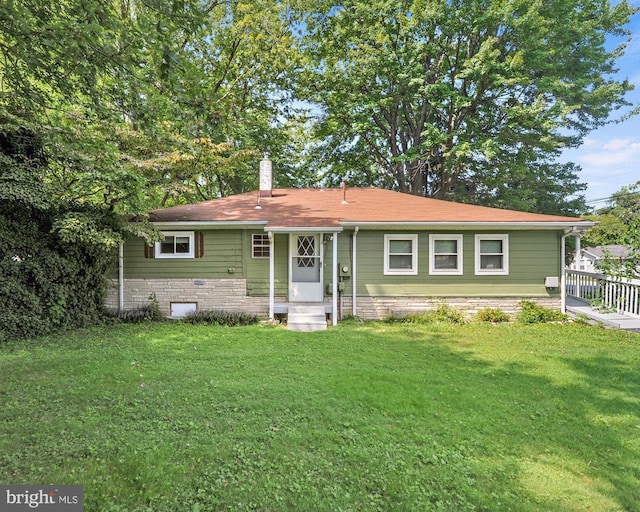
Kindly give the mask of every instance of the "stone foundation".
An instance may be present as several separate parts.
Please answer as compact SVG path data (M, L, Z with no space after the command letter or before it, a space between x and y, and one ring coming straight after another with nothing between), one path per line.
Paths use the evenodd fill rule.
M368 319L372 320L381 319L393 314L400 315L437 309L441 304L446 304L460 311L468 318L475 316L480 309L491 308L499 309L513 317L519 310L518 303L522 300L529 300L542 306L557 310L561 310L561 297L448 297L444 298L430 297L357 297L357 316L363 319ZM343 317L352 313L351 299L344 301L343 310Z
M124 306L126 310L150 304L154 293L162 314L169 316L171 303L197 303L197 310L212 310L241 311L267 318L269 313L269 297L249 297L246 293L246 283L244 279L127 279L125 283ZM368 320L379 320L393 314L400 315L435 309L442 304L447 304L471 318L481 309L490 308L500 309L513 317L519 310L518 303L522 300L529 300L548 308L560 310L562 298L558 297L448 297L444 298L430 297L357 297L357 317ZM107 297L106 306L113 309L118 309L118 284L116 279ZM352 301L350 297L343 297L339 305L343 317L352 315ZM324 300L330 302L332 298L328 297ZM284 301L281 297L276 301Z
M125 283L124 298L124 309L132 309L150 304L154 296L158 303L161 313L166 316L170 315L171 303L197 303L197 310L212 310L241 311L263 317L268 317L269 305L268 297L249 297L246 293L246 281L242 279L127 279ZM106 306L114 309L118 309L118 283L116 279L107 297Z

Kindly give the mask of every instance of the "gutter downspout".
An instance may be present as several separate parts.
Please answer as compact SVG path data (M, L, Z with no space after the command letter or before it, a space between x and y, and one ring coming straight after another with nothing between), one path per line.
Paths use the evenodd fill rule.
M118 308L121 313L124 309L124 244L122 241L119 245L118 254L118 271L119 289Z
M274 236L272 231L268 231L269 247L269 312L269 320L273 323L274 317L275 290L274 285L275 272L274 261Z
M332 264L333 270L332 281L333 285L332 306L332 324L335 326L338 322L337 316L338 310L337 306L338 284L338 233L334 231L333 236L332 257L333 261Z
M357 261L357 237L359 230L359 226L355 226L352 239L352 280L352 314L355 318L357 315Z

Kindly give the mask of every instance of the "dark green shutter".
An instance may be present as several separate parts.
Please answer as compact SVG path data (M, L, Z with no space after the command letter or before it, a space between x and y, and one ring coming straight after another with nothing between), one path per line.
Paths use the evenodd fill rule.
M194 253L196 258L202 258L204 255L204 236L203 232L195 232L194 236L195 240L195 248Z

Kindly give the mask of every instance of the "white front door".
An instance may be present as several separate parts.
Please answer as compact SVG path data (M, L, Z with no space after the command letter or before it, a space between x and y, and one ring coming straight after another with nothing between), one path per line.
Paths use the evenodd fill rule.
M290 234L289 289L289 302L323 302L322 275L322 250L320 234Z

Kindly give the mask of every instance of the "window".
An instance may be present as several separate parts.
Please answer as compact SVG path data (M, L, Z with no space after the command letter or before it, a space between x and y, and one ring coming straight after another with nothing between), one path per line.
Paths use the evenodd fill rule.
M181 318L186 316L197 312L197 303L180 303L170 302L170 318Z
M384 235L385 245L384 275L417 275L418 271L417 266L417 250L418 235Z
M475 273L483 275L506 275L509 273L508 242L508 235L475 235Z
M165 239L162 241L155 243L155 258L195 258L195 239L194 232L163 232Z
M270 249L269 238L268 234L252 234L252 258L269 258L270 254Z
M453 275L459 275L463 274L462 258L463 250L463 239L462 235L433 235L429 235L430 253L430 274Z

